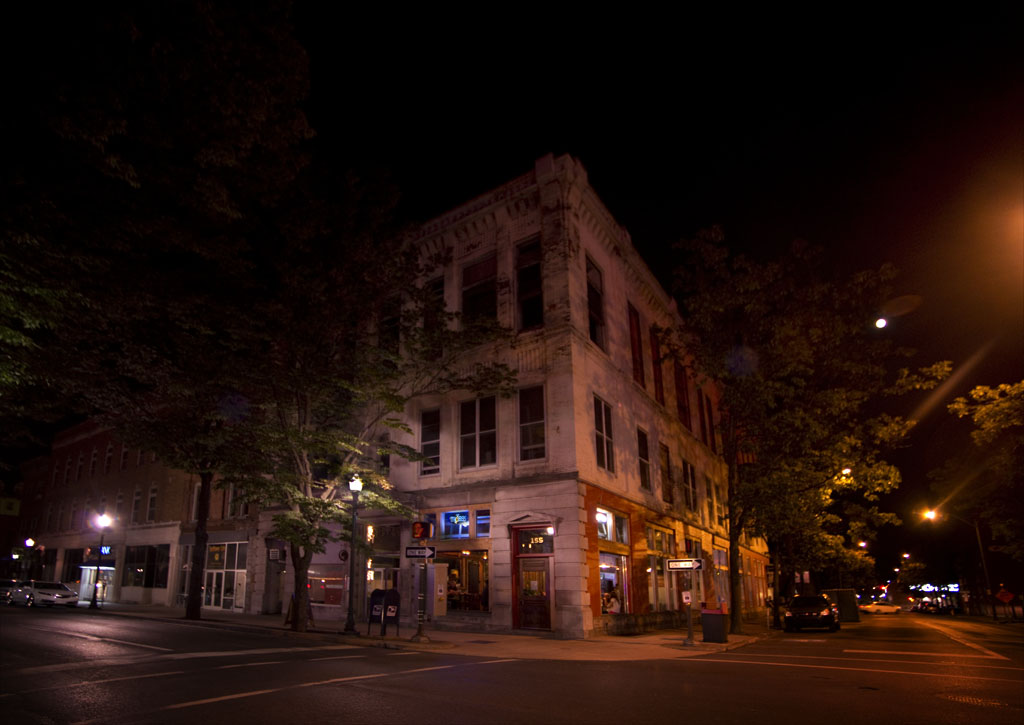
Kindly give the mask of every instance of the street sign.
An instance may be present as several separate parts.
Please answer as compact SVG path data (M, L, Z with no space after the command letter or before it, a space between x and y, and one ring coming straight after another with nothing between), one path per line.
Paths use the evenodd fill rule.
M406 558L420 558L425 559L430 558L434 558L436 553L436 547L430 546L425 546L423 547L406 547L405 554Z
M666 563L668 570L689 570L691 571L702 570L703 560L701 559L667 559Z

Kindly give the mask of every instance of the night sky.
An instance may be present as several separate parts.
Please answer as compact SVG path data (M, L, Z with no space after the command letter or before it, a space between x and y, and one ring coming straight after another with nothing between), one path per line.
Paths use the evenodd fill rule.
M949 359L961 374L939 394L901 401L893 412L921 418L909 448L890 458L902 468L905 484L887 503L907 524L880 537L879 561L897 557L897 550L934 547L934 529L923 531L914 512L930 505L927 472L943 463L954 446L968 444L967 429L945 411L946 402L976 386L1024 379L1024 54L1015 31L1024 26L1019 11L992 12L982 20L960 17L928 22L866 19L815 28L788 24L781 17L739 26L706 20L647 17L593 27L522 18L513 26L453 23L446 31L403 30L300 5L297 17L300 35L310 52L312 81L309 112L322 151L345 163L371 164L386 169L403 192L402 213L409 220L426 220L531 169L535 159L549 152L580 158L596 191L659 275L672 268L672 243L717 223L731 245L755 255L778 255L797 237L824 248L835 269L853 271L891 261L903 271L896 293L920 296L919 307L893 321L884 333L920 351L914 365Z

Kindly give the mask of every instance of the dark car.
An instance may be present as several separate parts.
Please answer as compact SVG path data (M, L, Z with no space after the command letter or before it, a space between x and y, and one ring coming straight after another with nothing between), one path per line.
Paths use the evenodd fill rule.
M835 604L826 595L800 595L794 597L788 604L784 617L784 627L787 632L797 631L803 628L826 628L833 632L840 629L839 613Z

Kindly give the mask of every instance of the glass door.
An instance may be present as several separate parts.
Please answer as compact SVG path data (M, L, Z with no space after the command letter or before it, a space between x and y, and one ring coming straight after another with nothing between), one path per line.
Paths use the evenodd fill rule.
M207 571L204 590L203 606L212 607L222 607L224 576L224 571Z

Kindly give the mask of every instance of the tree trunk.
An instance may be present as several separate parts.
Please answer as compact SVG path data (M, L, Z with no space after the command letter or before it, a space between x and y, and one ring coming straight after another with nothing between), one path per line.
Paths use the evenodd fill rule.
M290 554L294 571L294 591L292 603L292 610L291 627L294 632L306 632L308 628L310 605L308 582L308 572L312 557L312 551L308 548L304 550L299 544L290 543Z
M207 521L209 517L213 472L209 471L200 474L200 486L197 502L195 538L192 552L186 608L186 619L197 620L201 619L201 615L203 588L203 579L208 543Z
M729 559L730 605L730 634L743 635L742 619L743 615L742 579L740 568L740 533L742 529L732 522L732 516L730 516Z
M773 578L773 589L772 606L773 628L778 629L782 629L781 604L782 595L781 590L781 556L775 547L771 554L774 567Z

